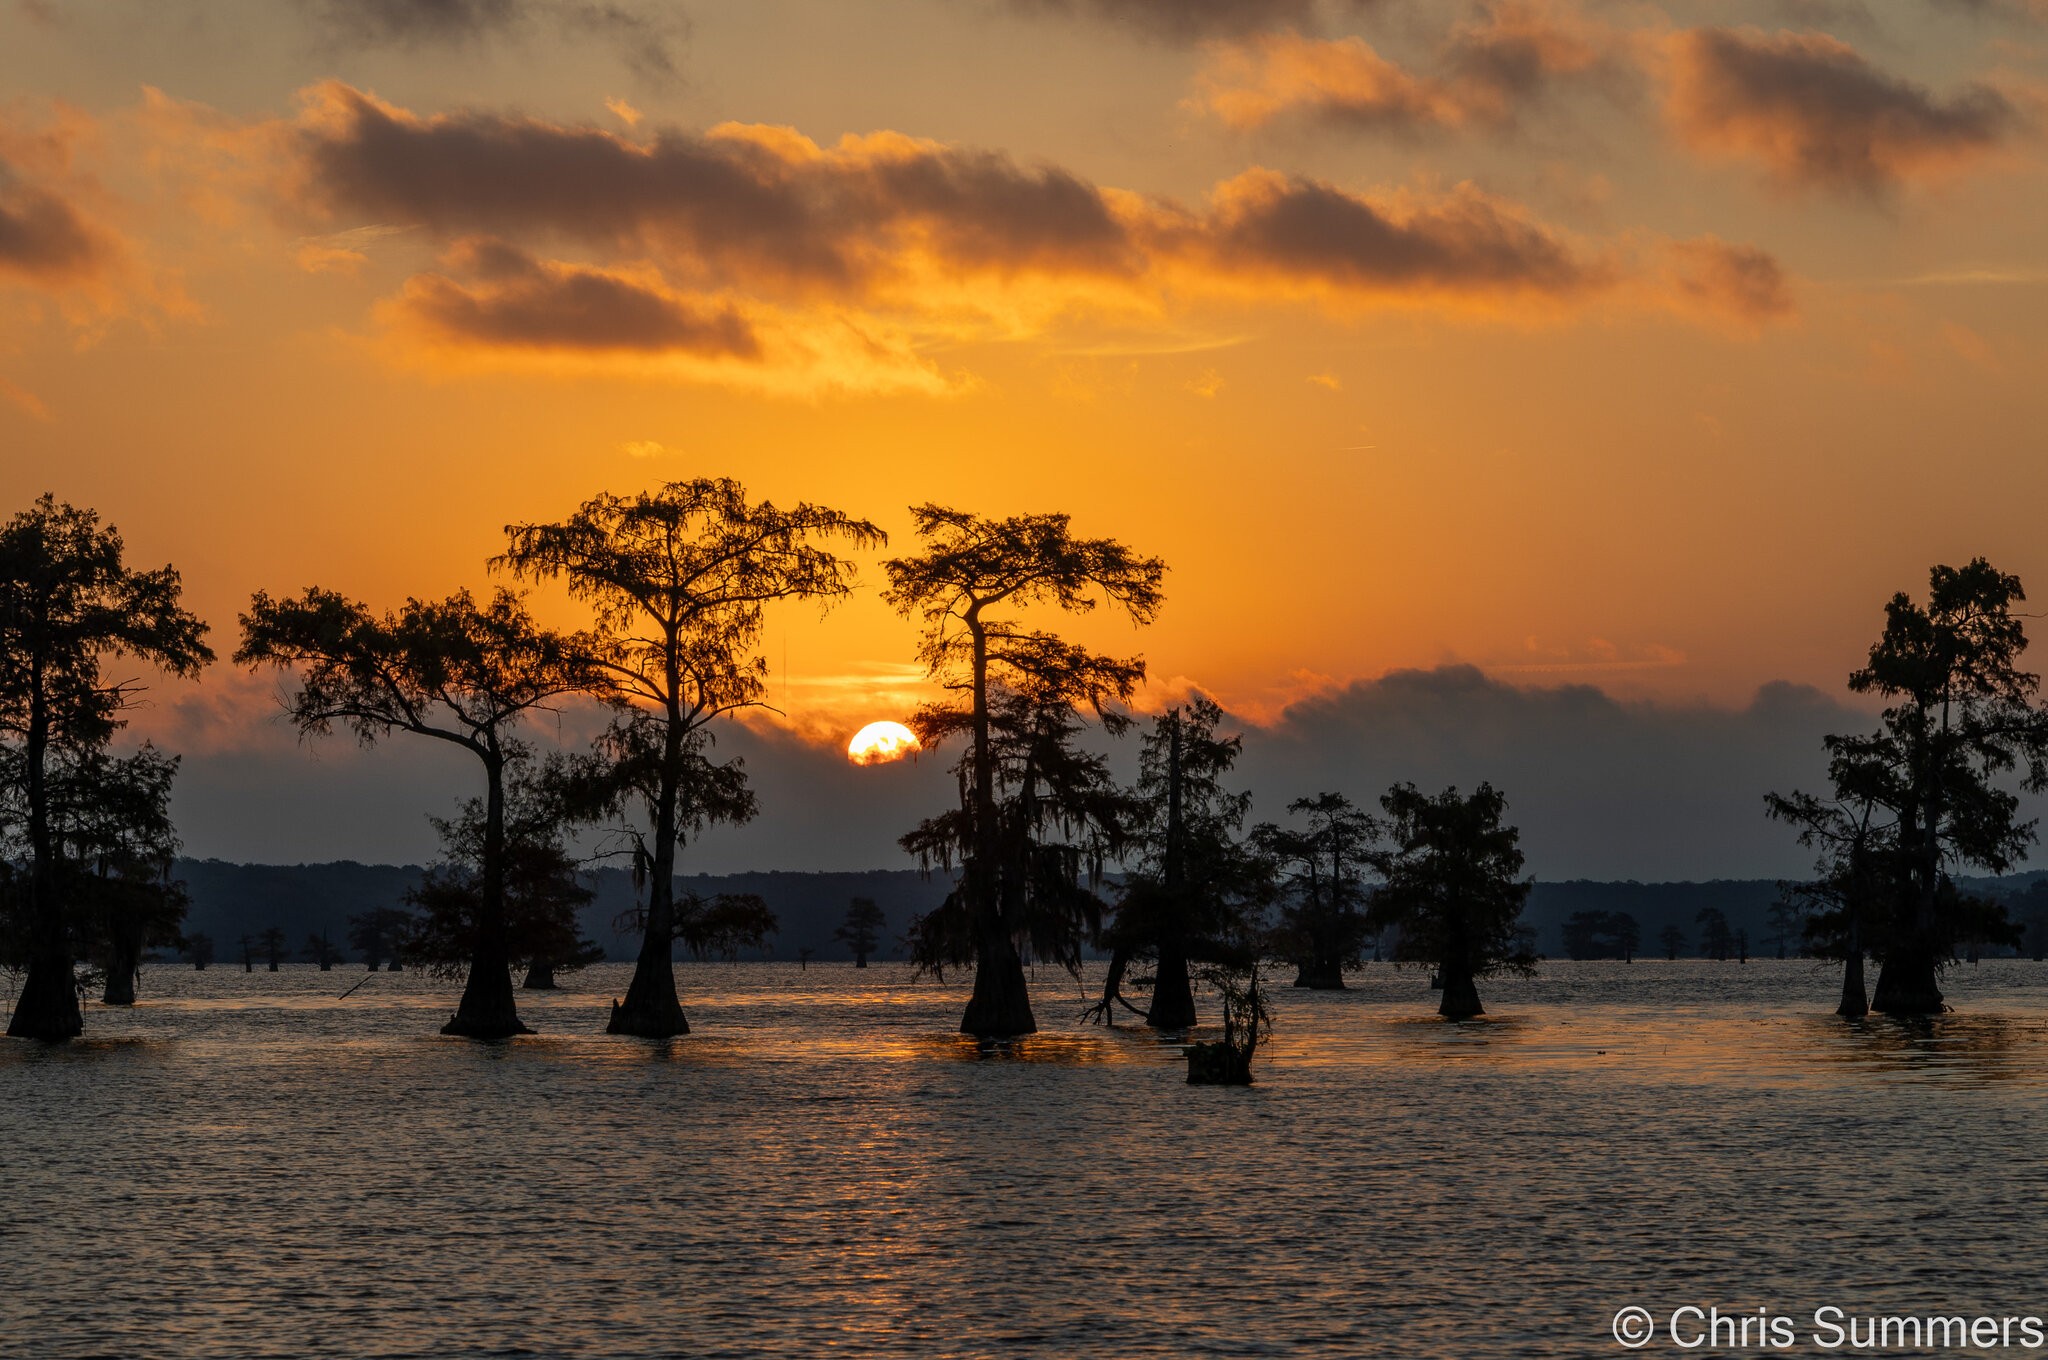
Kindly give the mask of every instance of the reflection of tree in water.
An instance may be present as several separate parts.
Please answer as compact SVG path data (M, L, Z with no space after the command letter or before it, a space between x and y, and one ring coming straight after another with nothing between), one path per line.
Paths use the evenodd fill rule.
M2048 1035L2048 1021L1981 1014L1947 1014L1883 1017L1829 1023L1820 1028L1819 1056L1826 1061L1884 1069L1907 1079L1996 1082L2041 1079L2046 1075L2036 1057Z

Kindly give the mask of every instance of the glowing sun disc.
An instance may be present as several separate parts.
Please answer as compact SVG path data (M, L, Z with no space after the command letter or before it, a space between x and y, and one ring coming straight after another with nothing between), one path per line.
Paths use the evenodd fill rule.
M863 727L849 742L847 752L849 760L856 765L869 765L893 762L920 750L920 743L914 733L904 725L891 721L878 721Z

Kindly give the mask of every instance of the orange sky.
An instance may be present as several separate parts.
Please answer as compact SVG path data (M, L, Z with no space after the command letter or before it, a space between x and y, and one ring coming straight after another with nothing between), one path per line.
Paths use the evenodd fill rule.
M813 498L905 531L907 503L929 498L995 514L1058 508L1169 561L1168 608L1142 639L1105 620L1083 632L1255 717L1303 693L1396 669L1466 661L1518 686L1588 682L1625 697L1737 707L1775 678L1840 690L1893 589L1918 587L1930 562L1982 554L2048 589L2040 516L2048 267L2040 130L2048 28L2030 4L1719 4L941 0L590 7L517 0L314 0L179 7L6 0L0 22L0 375L0 503L45 491L103 510L146 562L175 561L224 653L249 592L323 583L380 604L476 584L507 520L560 516L590 492L724 473L777 500ZM906 703L914 633L868 592L827 618L784 610L767 647L793 721L835 738ZM224 674L205 682L230 707L264 691Z

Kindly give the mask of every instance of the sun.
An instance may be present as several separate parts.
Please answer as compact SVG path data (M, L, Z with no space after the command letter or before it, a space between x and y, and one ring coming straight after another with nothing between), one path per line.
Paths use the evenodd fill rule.
M914 754L920 749L920 743L914 733L904 725L891 721L878 721L863 727L849 742L847 752L849 760L856 765L869 765L893 762Z

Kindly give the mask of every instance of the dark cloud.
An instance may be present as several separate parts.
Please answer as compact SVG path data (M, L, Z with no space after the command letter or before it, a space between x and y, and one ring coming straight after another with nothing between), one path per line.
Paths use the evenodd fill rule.
M1386 58L1360 37L1316 38L1291 31L1254 35L1241 42L1216 45L1209 64L1198 78L1199 103L1231 126L1251 128L1284 118L1409 135L1472 128L1501 129L1515 126L1526 109L1565 82L1594 80L1615 94L1625 93L1633 76L1619 56L1623 45L1616 30L1576 12L1528 0L1497 0L1469 20L1453 25L1429 68L1412 70Z
M1521 826L1531 871L1544 878L1699 878L1800 874L1810 857L1762 813L1765 791L1825 787L1824 733L1869 728L1872 721L1809 688L1774 682L1742 710L1623 703L1588 685L1525 689L1503 684L1468 666L1398 672L1295 704L1271 727L1246 734L1244 768L1265 817L1291 797L1334 789L1368 804L1393 781L1408 780L1430 789L1490 781L1509 798L1510 819Z
M336 44L353 47L463 46L500 38L595 38L611 43L637 75L654 82L672 81L679 76L674 51L682 36L681 12L674 6L639 8L593 0L301 0L326 38Z
M1620 702L1587 685L1523 690L1464 667L1394 673L1297 703L1269 726L1247 725L1238 783L1255 794L1254 819L1284 820L1287 801L1324 790L1342 791L1368 807L1398 779L1431 789L1490 781L1506 793L1534 873L1546 879L1770 877L1803 874L1810 857L1762 813L1765 791L1824 787L1823 733L1868 729L1874 720L1808 688L1774 682L1740 710ZM425 818L476 792L475 761L432 743L397 740L363 751L344 741L304 747L279 723L252 734L238 719L236 748L214 751L187 741L175 810L191 854L275 863L350 858L374 862L421 862L432 854L433 836ZM685 872L909 868L895 838L956 796L949 749L893 765L853 767L838 747L730 724L721 727L717 755L744 759L763 812L751 827L714 829L691 845ZM1135 743L1127 738L1110 749L1123 778L1133 774Z
M1720 313L1751 324L1787 317L1796 309L1790 283L1776 258L1752 246L1731 244L1709 237L1671 243L1669 253L1673 263L1672 290L1679 297L1690 299L1700 310Z
M1400 216L1322 182L1254 171L1226 184L1216 197L1216 212L1203 241L1217 269L1272 274L1345 288L1495 291L1572 295L1609 281L1604 268L1581 258L1554 234L1496 200L1468 189Z
M523 17L524 7L515 0L309 0L318 19L337 35L365 44L463 43L508 29Z
M512 248L495 242L472 244L458 252L453 262L471 276L463 283L441 274L422 274L409 280L397 303L408 319L438 339L518 349L671 353L752 360L760 358L761 344L750 323L731 305L676 296L654 281L630 278L590 268L544 264Z
M643 137L474 110L423 118L341 84L311 91L304 114L285 136L296 151L286 198L325 227L418 227L444 243L482 237L509 243L529 265L517 281L490 292L434 274L415 281L399 304L435 321L444 335L586 337L603 314L637 317L639 328L618 347L642 348L648 327L681 322L682 299L718 295L753 317L759 307L823 316L819 303L853 308L896 329L888 348L909 356L907 329L971 336L975 316L1014 321L1094 300L1155 306L1192 296L1277 295L1340 308L1418 300L1488 309L1538 300L1561 308L1613 293L1632 304L1757 316L1757 288L1729 291L1741 277L1724 266L1676 286L1655 238L1640 234L1615 243L1582 243L1542 222L1522 206L1471 187L1367 196L1312 179L1253 169L1217 186L1200 207L1094 185L1061 168L884 132L822 146L787 128L726 125L701 133L666 128ZM830 336L814 326L802 352L869 347L878 332L864 321ZM1743 258L1752 284L1769 281L1770 258L1751 249ZM557 323L541 315L549 301L567 309ZM1702 247L1691 275L1716 260Z
M774 129L731 129L710 136L669 130L642 144L597 129L472 113L420 119L345 86L329 85L303 138L309 190L336 213L423 225L441 233L532 234L636 251L660 251L671 264L760 286L852 292L887 280L905 255L927 251L944 267L1128 273L1138 267L1125 231L1095 188L1054 167L1024 168L997 153L959 150L887 135L821 148L793 133Z
M0 272L40 283L64 283L91 275L110 262L114 252L108 238L85 220L79 211L55 193L16 180L5 163L0 163Z
M1313 27L1322 7L1314 0L1009 0L1010 8L1022 14L1090 19L1119 26L1153 38L1180 43L1280 29ZM1352 0L1349 9L1367 8L1372 0Z
M1825 34L1703 28L1674 35L1669 110L1680 135L1698 149L1758 160L1780 184L1874 193L1908 179L1947 172L1977 159L2008 139L2020 126L2019 113L2007 97L1989 86L1973 83L1946 97L1875 67L1851 47Z

